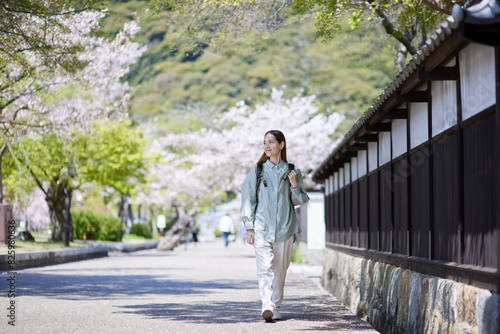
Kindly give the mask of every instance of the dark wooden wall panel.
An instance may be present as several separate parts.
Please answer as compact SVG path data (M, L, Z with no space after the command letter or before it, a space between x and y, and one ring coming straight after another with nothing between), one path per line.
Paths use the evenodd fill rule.
M329 234L331 230L331 227L329 223L330 221L330 204L329 206L330 199L330 195L326 195L326 191L325 193L324 200L324 206L325 226L326 229L325 234L325 240L328 244L329 241L330 243Z
M330 216L329 221L329 232L328 234L329 242L334 242L334 236L333 238L334 232L334 225L335 209L334 202L335 198L333 194L330 194L329 199L329 206L330 210L329 212Z
M338 243L343 244L344 244L345 238L345 212L346 214L345 205L345 188L343 188L339 193L339 238Z
M344 227L345 233L345 237L343 243L346 245L351 245L351 223L352 225L351 216L352 212L351 205L351 192L352 186L350 185L345 187L345 223Z
M439 260L455 262L459 262L459 237L458 230L460 218L459 195L459 150L458 133L456 132L451 135L433 144L433 175L434 227L432 233L432 237L434 253L434 259Z
M408 164L406 159L394 163L393 170L393 178L394 200L393 208L394 212L394 246L393 253L408 255L408 199Z
M391 166L389 166L380 171L380 186L379 184L380 192L380 251L391 252L392 250L392 232L393 228L392 223L392 187Z
M359 230L360 228L359 237L359 246L362 248L368 248L369 233L368 216L368 179L366 178L359 182Z
M489 117L463 129L464 179L464 263L475 265L497 268L497 254L498 250L497 235L500 222L496 214L499 203L497 183L499 168L496 163L499 152L498 133L498 124L494 123L495 117Z
M358 189L360 183L356 182L352 184L351 192L352 190L351 213L351 233L352 237L351 242L351 246L359 247L359 204L358 206L359 200L359 193Z
M378 173L370 175L368 178L369 182L369 219L369 248L374 250L378 250L378 244L379 222L379 194L378 177Z
M339 210L340 212L339 203L339 199L340 193L338 190L334 195L334 217L333 222L334 226L333 241L335 243L339 243L339 214L340 216Z
M410 154L409 158L400 157L389 166L362 178L325 197L326 237L328 242L362 248L357 250L332 245L328 246L374 259L386 259L393 264L411 269L417 261L425 274L436 275L436 266L442 266L453 273L445 272L443 277L456 277L466 281L472 280L479 287L500 291L499 275L492 277L488 270L477 270L473 267L456 266L416 259L409 261L404 257L363 250L363 248L427 259L465 264L499 270L500 242L500 105L493 106L482 112L462 121L458 104L458 124L434 137L435 142ZM496 48L496 81L500 81L500 51ZM500 101L500 86L496 88L497 101ZM457 85L457 97L460 101L460 81Z
M425 258L429 258L430 254L429 249L429 233L430 211L429 156L429 149L425 148L410 155L410 165L409 163L411 197L410 224L410 255Z

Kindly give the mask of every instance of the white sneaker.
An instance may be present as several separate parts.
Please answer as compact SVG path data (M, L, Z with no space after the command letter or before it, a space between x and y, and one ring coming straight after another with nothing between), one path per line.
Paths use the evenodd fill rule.
M281 314L278 310L277 308L274 313L273 318L275 320L282 320L283 318Z
M274 315L272 310L270 309L265 309L262 313L262 317L264 318L266 322L272 322L273 320L273 315Z

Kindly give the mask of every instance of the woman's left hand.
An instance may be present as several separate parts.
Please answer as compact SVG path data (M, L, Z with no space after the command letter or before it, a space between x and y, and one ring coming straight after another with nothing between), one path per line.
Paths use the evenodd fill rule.
M293 170L289 172L288 177L291 183L292 188L297 188L298 186L298 177L295 171Z

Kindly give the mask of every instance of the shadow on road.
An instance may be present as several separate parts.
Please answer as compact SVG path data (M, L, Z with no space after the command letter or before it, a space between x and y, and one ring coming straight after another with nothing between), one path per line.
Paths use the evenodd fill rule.
M260 315L260 302L215 301L206 303L193 304L175 303L165 303L121 306L123 313L141 315L150 319L162 319L170 321L177 321L185 323L202 324L249 323L262 322L263 320ZM314 297L300 298L288 298L282 309L284 320L279 322L296 321L305 322L308 328L301 328L301 330L316 331L348 330L355 331L374 331L369 325L348 312L339 302L332 304L331 300L327 308L322 301ZM315 327L314 323L319 323Z
M183 280L171 280L163 276L141 275L86 275L82 276L72 275L64 275L23 272L18 278L18 284L22 287L19 292L19 296L42 296L67 300L91 299L121 299L125 295L131 296L158 295L176 295L209 294L218 290L235 289L255 289L256 283L252 280L235 282L234 280L197 281Z

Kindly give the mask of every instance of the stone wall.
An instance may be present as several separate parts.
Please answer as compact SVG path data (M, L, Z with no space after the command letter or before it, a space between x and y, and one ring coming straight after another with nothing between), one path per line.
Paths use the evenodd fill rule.
M326 248L323 254L322 286L336 297L354 313L371 323L374 328L382 333L464 333L495 334L500 333L500 294L493 294L487 290L449 280L421 274L390 265L353 256Z

